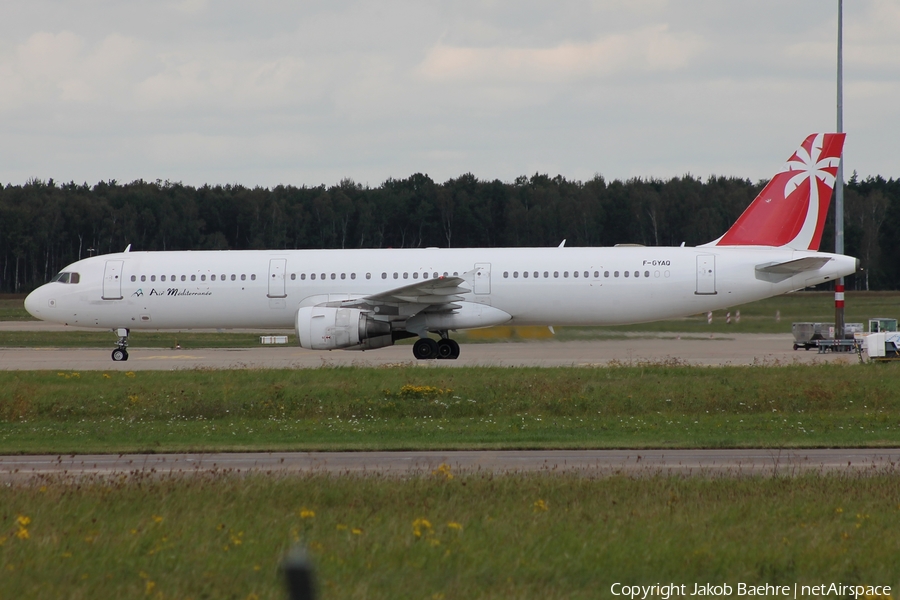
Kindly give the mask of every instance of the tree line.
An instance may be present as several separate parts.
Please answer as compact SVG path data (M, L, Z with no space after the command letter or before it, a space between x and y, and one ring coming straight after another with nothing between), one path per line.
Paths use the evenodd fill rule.
M665 180L640 178L608 181L599 175L585 182L538 174L508 182L480 180L469 173L439 184L421 173L403 179L389 179L376 187L363 186L347 178L334 186L253 188L236 185L194 187L167 181L119 183L113 180L94 185L32 180L23 185L0 186L0 293L24 293L49 280L67 264L91 255L122 251L130 243L133 250L182 250L447 247L556 246L565 238L568 246L606 246L629 243L657 246L698 245L715 239L731 225L767 182L714 176L704 180L689 175ZM900 248L893 228L900 223L900 180L871 177L861 180L854 174L845 187L845 253L860 257L865 271L847 280L847 289L896 289L900 280ZM820 248L834 249L833 207Z

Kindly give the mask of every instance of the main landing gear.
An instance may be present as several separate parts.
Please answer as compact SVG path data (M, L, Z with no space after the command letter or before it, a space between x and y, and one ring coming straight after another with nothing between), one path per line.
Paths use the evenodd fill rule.
M460 348L458 343L448 337L447 331L442 331L440 340L436 341L427 337L421 338L415 342L413 349L413 353L416 359L422 360L433 359L458 359L460 352Z
M122 361L127 361L129 356L127 350L129 329L121 328L116 330L117 335L119 336L116 349L112 351L112 360L117 362Z

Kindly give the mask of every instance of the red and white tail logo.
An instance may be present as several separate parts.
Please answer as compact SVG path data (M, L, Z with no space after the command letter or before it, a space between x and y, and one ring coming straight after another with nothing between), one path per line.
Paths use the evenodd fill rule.
M782 247L818 251L844 142L845 134L841 133L811 134L726 233L708 246L731 246L754 245Z

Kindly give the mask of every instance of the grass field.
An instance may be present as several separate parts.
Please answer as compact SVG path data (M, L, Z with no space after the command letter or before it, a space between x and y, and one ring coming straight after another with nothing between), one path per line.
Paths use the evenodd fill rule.
M894 534L900 513L900 486L895 472L864 477L807 475L796 478L583 478L547 475L465 475L442 468L418 478L300 476L286 477L199 475L182 478L132 477L67 483L46 479L14 487L0 487L0 598L286 598L277 566L292 543L307 547L315 566L322 598L406 599L503 598L610 598L610 584L685 584L689 592L695 584L808 584L893 585L900 583L900 537Z
M0 372L0 453L35 453L171 451L506 448L717 447L813 447L896 446L900 440L900 364L829 365L713 368L659 365L600 368L467 368L436 370L402 366L391 368L334 368L297 371L277 370L94 372Z

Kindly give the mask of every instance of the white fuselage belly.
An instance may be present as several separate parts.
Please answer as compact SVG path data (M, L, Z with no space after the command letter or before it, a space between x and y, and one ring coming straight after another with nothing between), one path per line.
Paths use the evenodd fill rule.
M653 321L731 307L837 278L855 271L855 258L789 249L746 247L619 247L615 248L546 248L131 252L93 257L73 264L66 269L80 274L79 284L50 283L30 296L28 309L39 318L75 326L140 329L239 328L293 328L298 307L330 299L339 300L376 294L439 275L464 275L480 265L491 274L473 284L463 300L495 306L512 316L511 325L607 325ZM773 281L758 277L754 269L760 265L784 262L810 256L826 256L832 259L822 268ZM110 271L109 261L121 261L119 271Z

